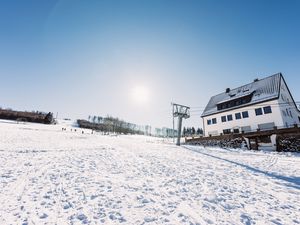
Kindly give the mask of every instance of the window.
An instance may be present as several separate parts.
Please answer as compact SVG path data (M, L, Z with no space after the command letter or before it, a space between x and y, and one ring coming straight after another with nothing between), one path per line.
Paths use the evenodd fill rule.
M217 136L218 134L218 132L219 131L216 130L208 132L208 135L211 136Z
M285 111L283 109L282 111L283 115L286 116L287 116Z
M231 129L224 129L223 132L223 134L230 134L231 133Z
M275 123L273 122L269 123L258 124L258 128L261 130L270 130L274 129Z
M238 100L239 101L235 101L235 106L236 106L240 105L240 101Z
M250 132L251 132L251 127L249 126L242 126L241 129L241 131L245 133Z
M222 116L221 119L222 122L226 122L226 116Z
M221 110L237 106L251 102L252 97L254 93L254 92L251 93L245 96L235 99L230 100L226 102L224 102L217 104L217 109L220 110Z
M241 119L241 113L235 113L235 118L236 120Z
M231 115L227 115L227 119L228 121L232 121L233 119L232 115L230 114Z
M233 129L233 133L239 133L239 129Z
M256 116L261 115L263 114L262 109L263 108L256 108L255 111Z
M213 118L212 120L212 124L216 124L217 122L216 118Z
M264 113L267 114L272 113L271 106L265 106L267 107L263 107Z
M243 119L244 118L248 118L249 116L248 111L246 111L242 112Z
M207 120L207 125L211 125L211 120L209 120L211 119Z

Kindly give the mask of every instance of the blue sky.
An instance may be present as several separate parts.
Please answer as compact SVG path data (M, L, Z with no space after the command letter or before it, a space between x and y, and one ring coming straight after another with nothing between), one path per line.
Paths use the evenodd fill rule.
M251 82L255 78L262 78L281 71L296 101L300 101L299 85L300 81L300 1L278 1L274 0L256 1L202 1L162 0L116 1L43 0L27 1L4 0L0 2L0 75L1 79L0 106L23 110L36 110L58 112L60 117L85 118L89 115L113 115L138 124L150 124L154 126L171 126L171 101L199 108L192 108L199 110L203 109L211 96L223 92L227 86L233 88ZM149 96L147 101L136 101L131 93L135 87L145 87ZM185 125L201 126L200 111L195 111Z

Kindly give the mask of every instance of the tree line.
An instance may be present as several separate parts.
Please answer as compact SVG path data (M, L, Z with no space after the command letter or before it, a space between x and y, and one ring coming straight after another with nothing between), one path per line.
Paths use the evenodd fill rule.
M130 123L116 117L108 116L104 117L98 116L90 116L89 115L88 120L77 120L79 127L84 128L91 129L107 133L129 134L144 134L142 127L132 123Z
M54 122L53 113L51 112L48 113L36 111L29 112L25 111L18 111L10 109L1 109L0 107L0 119L13 120L25 122L32 122L39 123L50 124Z
M183 133L182 133L184 137L196 135L201 136L199 135L203 135L203 130L202 128L198 128L197 130L193 127L184 127L183 129Z

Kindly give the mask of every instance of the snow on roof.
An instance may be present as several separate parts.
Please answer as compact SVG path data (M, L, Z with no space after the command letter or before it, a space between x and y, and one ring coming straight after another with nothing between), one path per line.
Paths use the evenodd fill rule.
M228 110L228 108L220 110L217 109L217 105L223 103L228 102L232 100L238 99L253 94L250 102L237 106L229 108L234 109L261 102L273 99L279 96L280 85L280 81L282 74L278 73L271 76L253 82L231 90L228 93L224 92L219 94L212 97L208 103L202 115L202 117L217 113L223 112Z

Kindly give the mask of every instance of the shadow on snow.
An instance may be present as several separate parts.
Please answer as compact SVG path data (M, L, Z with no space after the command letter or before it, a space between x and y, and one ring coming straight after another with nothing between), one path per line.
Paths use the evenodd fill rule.
M206 153L200 151L195 149L191 149L187 147L184 147L187 149L204 155L220 160L236 165L240 166L255 173L257 173L265 175L274 179L283 180L281 181L289 182L285 184L286 186L291 187L298 189L300 189L300 177L289 177L273 173L266 171L261 170L248 165L247 165L237 162L223 158Z

